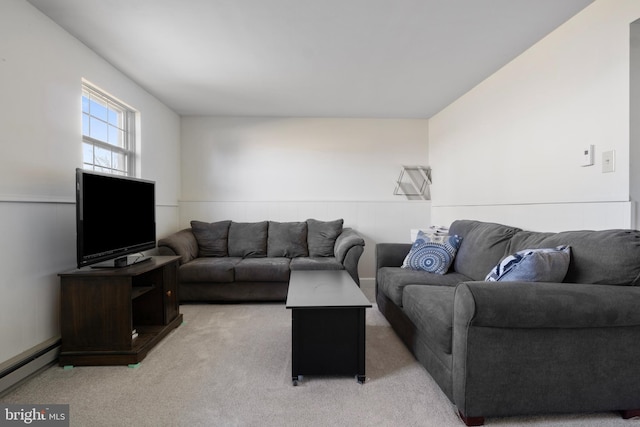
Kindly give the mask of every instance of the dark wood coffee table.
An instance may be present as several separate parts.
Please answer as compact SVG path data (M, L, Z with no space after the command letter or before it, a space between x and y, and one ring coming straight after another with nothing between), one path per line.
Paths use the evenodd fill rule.
M354 375L359 383L365 383L365 311L371 304L348 273L344 270L332 271L291 271L286 307L292 310L292 381L294 386L298 384L301 375Z

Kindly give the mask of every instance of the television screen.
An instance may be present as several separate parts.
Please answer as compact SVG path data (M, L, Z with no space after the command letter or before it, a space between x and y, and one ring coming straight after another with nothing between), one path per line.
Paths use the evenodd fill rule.
M154 248L156 244L155 225L155 182L106 174L77 169L76 176L77 268L98 263L100 267L117 267L127 265L138 257L126 257L125 255ZM101 261L115 260L107 263Z

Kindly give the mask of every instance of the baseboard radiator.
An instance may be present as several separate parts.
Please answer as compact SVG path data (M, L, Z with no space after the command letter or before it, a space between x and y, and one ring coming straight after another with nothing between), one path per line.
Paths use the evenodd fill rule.
M55 337L32 348L8 360L0 365L0 396L7 392L13 387L19 383L57 360L59 354L61 341L60 337Z

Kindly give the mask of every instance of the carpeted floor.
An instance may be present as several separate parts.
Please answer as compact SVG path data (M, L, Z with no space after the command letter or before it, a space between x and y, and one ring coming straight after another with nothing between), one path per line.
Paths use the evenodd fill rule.
M137 368L119 367L80 367L64 369L54 365L0 398L2 403L46 404L69 403L71 426L87 427L100 426L388 426L463 427L456 416L454 407L399 340L375 306L367 311L367 382L360 386L354 378L335 377L305 377L297 388L291 385L291 314L282 304L247 304L243 305L182 305L185 323L162 341ZM623 426L640 426L637 420L623 420L613 413L544 417L488 418L486 426L578 426L582 427Z

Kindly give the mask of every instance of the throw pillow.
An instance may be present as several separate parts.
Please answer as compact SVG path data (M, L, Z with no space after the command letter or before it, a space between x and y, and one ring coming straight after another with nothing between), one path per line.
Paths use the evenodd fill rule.
M191 228L198 244L199 252L199 257L226 257L228 253L227 247L229 226L232 221L222 221L210 223L199 221L191 221Z
M570 247L565 245L554 248L526 249L518 252L505 258L495 267L491 271L484 280L488 281L518 281L541 282L562 282L567 273L570 260Z
M434 235L419 231L409 253L406 257L401 268L410 268L416 270L423 270L428 272L442 275L446 273L453 261L462 241L461 237L457 235L452 236L446 235Z
M307 224L304 222L288 222L282 223L270 220L268 230L267 257L286 257L290 258L297 257L304 257L308 256L307 241Z
M340 219L332 221L320 221L313 219L307 219L308 234L307 238L308 244L309 256L314 257L334 257L334 252L335 242L338 236L342 233L343 223L343 219Z
M254 223L245 223L231 222L229 229L229 236L228 249L230 257L238 257L249 258L266 257L267 253L267 241L268 221L263 221Z

